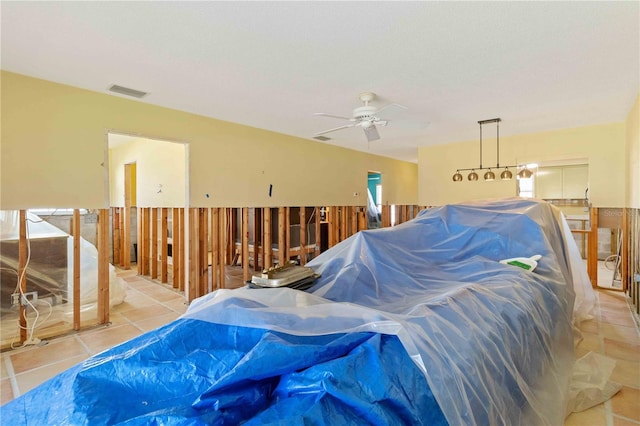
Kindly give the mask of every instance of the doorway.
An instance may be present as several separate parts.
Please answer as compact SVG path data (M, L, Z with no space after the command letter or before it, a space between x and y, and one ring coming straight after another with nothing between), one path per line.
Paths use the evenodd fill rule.
M153 270L152 279L157 277L155 271L159 270L162 283L173 281L173 235L175 231L174 223L184 223L184 211L188 202L188 143L154 139L111 132L108 135L108 151L109 165L108 169L109 201L112 217L112 258L114 264L124 269L131 269L131 262L136 263L139 274L146 275Z
M376 229L381 227L382 201L382 175L380 172L370 171L368 173L368 180L367 184L368 192L367 215L367 223L368 229Z

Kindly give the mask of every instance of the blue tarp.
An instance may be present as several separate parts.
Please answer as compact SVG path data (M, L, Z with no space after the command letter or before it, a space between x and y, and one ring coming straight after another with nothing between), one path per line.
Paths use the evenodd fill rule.
M323 275L308 292L289 289L253 289L221 290L194 301L183 318L91 358L1 408L1 418L24 424L393 424L562 424L573 360L571 320L573 305L571 266L558 213L548 204L516 199L440 207L423 211L417 219L392 228L359 232L307 264ZM499 263L501 259L542 254L535 273Z

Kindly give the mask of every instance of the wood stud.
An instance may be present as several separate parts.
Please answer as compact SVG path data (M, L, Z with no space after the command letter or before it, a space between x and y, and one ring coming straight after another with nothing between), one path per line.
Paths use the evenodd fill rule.
M108 255L109 239L109 209L100 209L98 213L98 239L97 243L98 255L98 297L97 304L98 320L99 324L107 324L109 321L109 259Z
M80 275L81 271L80 244L81 235L80 231L81 227L79 209L74 209L73 214L71 234L73 237L73 320L74 330L79 330L81 325L80 310ZM115 229L114 231L114 237L116 234Z

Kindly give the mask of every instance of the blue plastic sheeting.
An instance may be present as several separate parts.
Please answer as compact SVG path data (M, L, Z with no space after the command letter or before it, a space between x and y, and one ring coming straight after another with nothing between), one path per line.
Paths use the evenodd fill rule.
M307 293L290 289L255 289L221 290L194 301L182 319L87 360L0 409L0 418L30 424L324 424L559 424L563 422L573 358L571 320L573 305L571 263L566 248L574 240L564 239L558 212L547 204L517 199L441 207L422 212L417 219L393 228L358 233L307 264L323 275ZM542 254L535 273L497 262L501 259Z
M190 319L179 319L172 323L91 358L1 408L0 419L12 424L51 425L73 424L100 425L122 424L131 425L241 424L355 424L364 422L374 424L447 424L422 375L395 336L364 332L318 336L294 336L260 329L221 325Z
M415 220L390 229L360 233L310 263L324 277L309 292L333 301L348 301L396 315L408 332L423 364L426 377L450 424L563 424L574 357L573 349L572 318L574 294L568 246L576 243L570 235L564 236L560 212L549 204L517 199L448 206L424 211ZM534 273L498 262L502 259L537 255L543 255Z

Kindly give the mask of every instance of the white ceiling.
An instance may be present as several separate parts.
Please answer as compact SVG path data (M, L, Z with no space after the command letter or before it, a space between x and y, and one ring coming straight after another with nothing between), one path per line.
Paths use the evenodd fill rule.
M409 108L379 131L383 139L368 144L361 129L348 129L330 134L329 143L416 162L418 146L478 139L478 120L501 117L500 136L604 123L624 121L640 89L640 2L161 2L1 2L1 68L10 71L105 93L112 83L148 92L145 102L310 139L316 132L341 125L342 120L312 116L317 111L349 116L353 108L361 105L357 95L366 90L379 94L379 106L393 101Z

